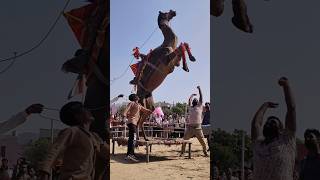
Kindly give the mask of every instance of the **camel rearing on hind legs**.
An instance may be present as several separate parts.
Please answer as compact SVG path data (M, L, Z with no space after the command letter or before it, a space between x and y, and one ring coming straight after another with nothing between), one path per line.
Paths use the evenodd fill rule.
M170 26L169 22L172 18L176 16L176 12L172 10L168 12L162 13L164 12L159 11L158 20L158 25L164 37L163 43L158 47L153 50L147 55L139 54L142 59L142 71L135 81L137 86L137 94L139 98L139 103L148 109L153 110L155 109L153 100L152 93L164 80L167 76L169 74L173 72L175 68L179 66L182 58L183 66L183 71L189 72L185 56L186 51L191 61L195 61L195 59L192 55L188 43L183 43L177 48L178 39L176 35ZM142 113L138 122L138 129L141 128L144 139L148 140L145 133L143 126L144 121L148 118L147 115ZM139 135L136 136L139 138Z

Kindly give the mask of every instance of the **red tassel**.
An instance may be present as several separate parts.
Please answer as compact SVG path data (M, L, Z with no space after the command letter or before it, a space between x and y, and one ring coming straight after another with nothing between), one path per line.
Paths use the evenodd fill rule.
M181 53L183 61L186 62L186 57L185 53L186 49L185 45L182 43L180 45L181 51L182 55Z
M137 59L139 59L140 55L140 52L138 47L135 47L133 50L134 54L133 52L133 56Z
M184 43L185 48L186 46L186 51L187 51L190 56L191 54L191 48L190 48L188 43Z

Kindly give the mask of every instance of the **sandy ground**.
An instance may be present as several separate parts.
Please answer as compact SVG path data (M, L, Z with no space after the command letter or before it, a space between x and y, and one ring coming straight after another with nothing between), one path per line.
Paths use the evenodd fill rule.
M111 180L122 180L126 179L135 180L174 180L178 179L187 180L209 179L210 157L203 157L202 147L195 137L192 140L192 158L188 160L188 154L186 150L185 157L179 157L179 152L182 146L172 146L156 145L152 146L152 152L150 156L150 162L146 164L145 152L145 148L142 146L135 150L135 152L140 161L136 163L124 160L125 158L127 147L123 146L118 146L116 143L115 150L115 155L111 155L110 165L111 167ZM187 145L186 149L187 151L188 147Z

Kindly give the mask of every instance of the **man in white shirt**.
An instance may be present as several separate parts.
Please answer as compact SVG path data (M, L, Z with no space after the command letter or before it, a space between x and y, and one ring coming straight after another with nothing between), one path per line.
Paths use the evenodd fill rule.
M0 135L5 133L17 127L22 124L26 121L28 116L35 113L39 113L38 114L42 112L44 106L41 104L34 104L32 105L31 105L23 111L13 116L9 119L6 121L0 122Z
M197 95L196 94L190 95L188 107L189 105L189 114L187 120L186 128L184 136L184 140L188 140L193 137L195 136L198 140L203 148L203 152L206 157L208 157L205 141L204 143L204 137L201 125L203 120L202 117L203 107L202 103L203 103L202 93L199 85L197 88L199 91L199 96L200 96L199 100L196 98L192 98ZM185 148L186 144L183 144L180 156L184 156Z
M293 180L294 168L296 152L296 107L293 94L287 78L283 77L279 79L278 83L283 89L285 100L287 107L287 111L284 125L278 117L272 116L268 117L264 124L264 116L267 110L272 108L276 108L279 104L271 102L267 102L262 105L256 113L252 122L251 132L253 149L253 180Z

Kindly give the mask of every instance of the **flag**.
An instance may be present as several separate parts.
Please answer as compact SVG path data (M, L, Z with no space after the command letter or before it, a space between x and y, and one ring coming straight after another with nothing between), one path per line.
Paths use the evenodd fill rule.
M71 28L81 47L85 46L84 45L84 38L85 40L88 36L85 25L86 18L90 17L93 12L97 7L98 6L94 3L93 3L80 7L81 8L72 9L71 11L67 12L64 13L64 17L67 19L68 23Z
M130 65L130 67L135 76L137 76L138 72L138 69L139 63L135 63L135 64Z

